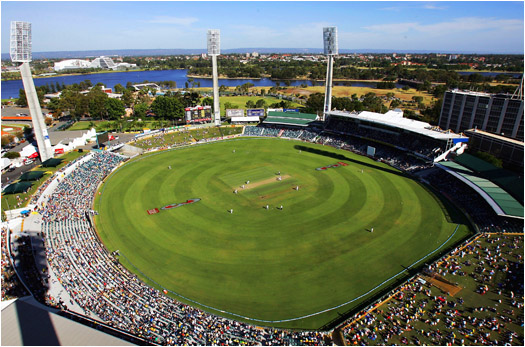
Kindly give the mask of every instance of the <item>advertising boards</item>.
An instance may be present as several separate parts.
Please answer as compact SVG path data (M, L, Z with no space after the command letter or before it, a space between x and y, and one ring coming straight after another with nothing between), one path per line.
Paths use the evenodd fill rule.
M244 109L227 109L226 112L226 116L229 117L243 117L244 115Z
M262 109L247 109L246 112L247 117L254 117L252 116L264 117L265 113L264 112L264 108L260 108Z

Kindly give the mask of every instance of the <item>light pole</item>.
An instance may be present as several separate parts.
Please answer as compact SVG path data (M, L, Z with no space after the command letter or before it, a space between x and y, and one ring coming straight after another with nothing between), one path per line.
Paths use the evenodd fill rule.
M325 98L323 116L326 117L326 114L331 111L332 91L333 64L334 55L338 55L337 31L337 27L324 27L323 30L324 50L324 54L328 56L327 69L326 81L325 92Z
M12 62L21 63L19 67L30 112L35 135L39 152L42 162L53 157L51 145L48 133L45 125L41 108L36 90L34 84L29 63L32 59L32 39L31 22L11 21L10 55Z
M21 63L19 67L26 96L32 123L35 131L36 142L40 153L40 158L43 162L52 157L51 142L42 116L42 112L31 73L31 69L28 63L32 60L31 53L31 23L25 22L16 22L11 22L11 46L10 50L11 60L14 63Z
M217 60L217 56L220 55L220 30L216 29L209 29L207 33L207 46L208 54L212 59L212 66L213 88L213 103L214 119L215 125L221 125L220 112L219 94L218 85L218 77Z

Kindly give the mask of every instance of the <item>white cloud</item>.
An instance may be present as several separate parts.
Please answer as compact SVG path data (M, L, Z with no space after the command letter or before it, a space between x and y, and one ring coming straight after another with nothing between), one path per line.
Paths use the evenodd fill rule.
M374 25L364 27L364 29L374 32L389 34L402 34L411 31L427 34L438 35L486 30L513 31L523 30L523 20L505 19L482 18L474 17L466 17L464 18L457 18L450 21L431 24L421 24L417 22L394 23Z
M448 8L448 6L438 6L431 4L426 4L422 7L425 9L432 10L444 10Z
M177 25L188 26L198 21L198 18L192 17L182 17L162 16L157 16L152 19L144 21L147 23L162 24L168 24Z

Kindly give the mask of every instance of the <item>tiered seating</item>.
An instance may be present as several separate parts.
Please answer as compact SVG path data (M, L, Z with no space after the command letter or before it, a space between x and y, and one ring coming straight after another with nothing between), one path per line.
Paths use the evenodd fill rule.
M299 138L299 137L303 131L304 130L297 130L289 129L285 129L282 134L281 137L290 138Z
M259 127L255 126L245 126L244 135L247 136L262 136L262 135L264 128Z
M80 194L89 201L93 198L97 185L104 176L120 162L120 158L111 154L96 154L92 160L76 168L74 172L61 181L43 211L44 219L42 230L46 235L48 261L60 282L71 296L92 318L101 320L112 326L153 342L170 345L280 345L292 343L300 345L313 344L323 344L322 334L314 332L291 332L272 329L264 329L208 314L167 297L157 290L147 286L126 270L106 251L88 222L86 212L90 212L89 205L75 195ZM272 133L279 130L272 128Z

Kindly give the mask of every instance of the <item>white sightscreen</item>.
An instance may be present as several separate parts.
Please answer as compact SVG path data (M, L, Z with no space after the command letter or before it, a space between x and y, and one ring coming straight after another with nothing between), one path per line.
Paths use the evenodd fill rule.
M337 32L337 27L324 27L323 30L324 50L324 54L327 55L334 55L338 54Z
M220 53L220 31L217 29L209 29L207 33L207 46L208 54L211 55L219 55Z
M375 156L376 149L375 147L367 146L367 155L373 157Z
M11 21L10 55L12 62L28 62L32 60L32 42L31 27L31 23L27 22L16 21Z

